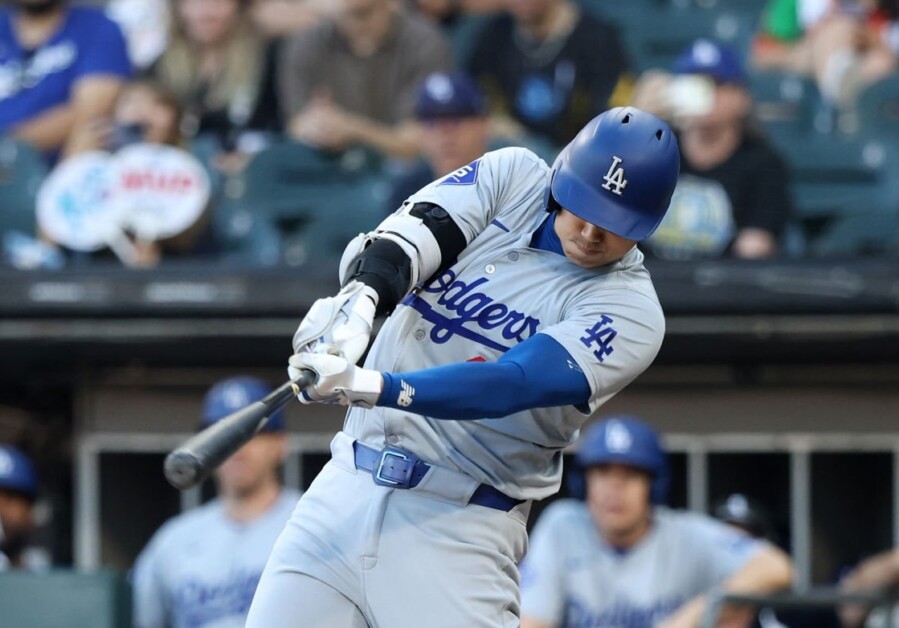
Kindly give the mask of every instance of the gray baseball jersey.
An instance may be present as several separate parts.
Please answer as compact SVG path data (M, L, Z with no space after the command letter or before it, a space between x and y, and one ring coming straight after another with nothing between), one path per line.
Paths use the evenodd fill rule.
M531 544L521 569L522 614L555 626L574 628L648 628L668 616L687 601L721 584L744 564L762 547L762 543L708 516L654 507L652 526L647 536L629 551L616 550L603 540L585 503L578 500L562 500L552 504L544 511L531 535Z
M170 520L160 528L137 559L133 574L134 596L134 624L136 628L188 627L225 628L243 627L258 582L272 547L301 495L296 491L284 489L275 504L261 516L249 523L238 523L229 518L220 502L216 500Z
M538 333L548 334L571 355L567 368L583 372L592 392L582 412L570 407L539 408L484 420L439 420L404 410L352 408L332 444L332 459L304 496L272 552L246 625L252 628L417 626L498 628L518 625L518 564L527 546L526 522L529 500L506 511L468 503L481 482L525 501L555 493L561 477L561 451L574 440L584 419L652 363L665 332L663 315L640 252L635 249L608 267L585 270L558 253L530 246L532 238L546 217L544 195L551 171L546 164L528 150L513 148L493 152L424 188L406 203L431 202L448 211L469 244L443 274L424 280L389 316L370 349L365 367L395 374L474 360L492 361ZM416 487L402 491L375 484L370 473L356 470L354 447L357 440L379 450L388 445L413 453L433 466ZM400 392L411 399L414 389Z
M583 269L557 253L529 247L532 235L546 217L544 196L550 172L546 164L527 149L509 148L495 151L424 188L407 202L430 202L447 209L470 243L450 268L410 294L382 326L364 366L398 373L471 360L496 360L507 350L538 333L550 335L571 354L573 368L583 371L592 390L586 414L594 411L642 372L657 355L664 333L664 317L640 251L635 247L622 260L603 268ZM355 438L374 445L391 444L496 487L513 498L532 499L545 497L557 491L561 476L561 451L575 439L586 415L572 407L536 408L497 419L458 421L437 420L400 410L378 407L372 410L350 409L343 430Z

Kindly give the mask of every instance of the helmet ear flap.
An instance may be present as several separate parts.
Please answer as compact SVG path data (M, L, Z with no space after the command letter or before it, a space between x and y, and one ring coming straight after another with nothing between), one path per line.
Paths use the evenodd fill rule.
M657 471L653 476L650 494L650 498L653 504L658 505L666 505L670 489L671 479L670 471L666 461Z
M552 192L552 185L558 171L565 148L562 153L559 154L556 159L551 170L550 179L545 189L543 203L546 213L554 213L562 208L561 204L556 199Z
M584 469L574 461L572 460L571 468L566 477L566 486L569 496L573 498L582 500L586 499L586 482Z

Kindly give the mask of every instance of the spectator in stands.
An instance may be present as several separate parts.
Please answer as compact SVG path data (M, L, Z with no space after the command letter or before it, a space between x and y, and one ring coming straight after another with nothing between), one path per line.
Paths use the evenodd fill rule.
M0 570L29 568L26 551L29 535L34 527L33 507L38 493L38 485L36 473L31 460L21 451L11 446L0 444Z
M189 140L199 136L213 139L222 152L252 153L266 144L266 133L279 131L279 108L274 83L276 43L267 43L249 18L248 0L174 0L168 46L150 71L156 80L175 94L181 102L185 113L181 128Z
M507 0L508 14L499 16L487 24L480 33L467 64L467 70L484 87L494 109L494 125L496 134L521 137L524 132L535 134L557 146L567 144L586 122L606 109L628 103L633 83L629 61L615 29L569 0Z
M787 587L793 576L789 557L770 544L753 539L705 515L671 510L664 506L670 470L659 436L648 424L634 417L618 416L591 425L582 432L571 474L573 495L583 498L554 501L541 515L533 531L527 555L522 565L522 628L574 628L584 626L654 626L669 628L696 627L704 617L713 591L760 595ZM725 605L716 626L742 626L752 615L751 611Z
M418 87L429 73L451 68L451 48L438 29L422 17L405 10L390 0L345 0L340 14L316 27L296 35L286 43L280 67L279 82L288 132L295 139L326 150L339 151L353 145L367 146L385 155L404 158L417 156L419 151L418 135L412 122L413 108Z
M752 101L747 86L747 75L736 54L730 49L709 40L697 40L674 62L674 76L659 72L649 72L642 76L636 87L634 104L669 119L678 131L682 156L680 181L666 219L647 243L649 250L658 256L672 258L708 257L726 254L745 259L767 258L778 254L791 207L788 172L784 161L764 137L751 118Z
M175 94L160 84L148 79L140 79L126 84L116 102L111 116L96 118L74 131L71 154L94 150L106 150L113 151L126 145L139 142L176 146L184 146L184 140L180 128L182 109L180 102Z
M33 144L52 161L67 147L72 131L96 117L108 115L122 86L131 73L124 38L119 28L97 8L70 5L68 0L17 0L9 6L0 9L0 134L10 134Z
M769 0L763 15L761 30L754 43L752 60L755 67L764 70L784 70L814 77L823 96L838 109L845 111L851 109L860 90L896 71L899 48L899 5L893 0Z
M391 212L400 207L405 199L441 175L451 173L480 157L488 148L488 126L486 101L480 90L471 78L461 73L435 73L428 76L421 86L415 108L415 118L421 126L423 159L404 171L391 182L391 192L387 207Z
M899 548L893 548L861 561L858 565L843 577L840 583L841 590L850 593L866 592L875 593L899 586ZM858 628L862 626L873 628L895 625L899 620L899 609L880 608L872 610L862 606L846 605L840 609L840 617L844 628ZM890 613L893 613L891 622Z
M134 596L134 624L136 628L163 628L167 626L243 626L257 584L272 547L298 500L298 492L280 487L278 469L286 454L285 424L280 413L274 413L262 431L216 469L217 498L201 507L173 518L160 528L137 559L133 574ZM205 395L201 417L201 427L205 427L267 394L272 388L252 377L232 377L217 383Z

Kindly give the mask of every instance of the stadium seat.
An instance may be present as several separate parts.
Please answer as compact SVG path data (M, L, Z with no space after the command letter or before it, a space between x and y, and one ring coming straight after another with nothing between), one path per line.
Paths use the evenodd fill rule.
M234 263L244 266L256 267L278 265L282 260L282 244L280 235L275 225L263 217L254 214L247 209L225 203L215 207L213 215L213 228L217 239L223 246L222 260L226 263Z
M225 212L244 211L276 226L283 239L285 256L296 263L308 256L338 256L348 241L359 232L371 229L385 216L386 183L378 168L379 163L367 152L349 152L342 155L327 155L298 143L286 142L258 153L240 176L226 182L222 204Z
M877 253L889 250L895 241L899 223L899 147L878 138L849 138L827 135L811 135L806 140L780 145L791 168L796 220L801 224L807 253L813 255L844 255Z
M27 144L9 137L0 137L0 231L17 230L33 236L36 231L35 203L38 190L48 171L47 166L40 154Z
M754 13L732 9L720 10L662 5L654 9L644 0L633 4L644 7L642 11L632 8L619 12L617 3L611 20L619 22L622 37L632 56L635 68L639 72L651 69L670 69L675 59L697 38L709 38L733 48L744 62L747 58L751 41L758 19ZM651 15L653 19L647 19L647 15ZM632 4L625 2L621 6Z
M87 573L61 570L33 573L16 571L0 573L0 626L15 628L126 628L131 626L131 592L127 582L119 575L105 571Z
M899 145L899 75L892 75L868 87L860 94L857 107L858 129L859 133L889 138Z
M755 72L750 74L749 88L754 102L754 112L756 117L777 144L815 132L815 115L821 103L820 95L814 81L798 75L778 72Z
M496 14L491 13L477 14L463 14L455 18L445 30L452 47L455 68L463 68L468 67L469 60L481 30L487 22L494 18Z

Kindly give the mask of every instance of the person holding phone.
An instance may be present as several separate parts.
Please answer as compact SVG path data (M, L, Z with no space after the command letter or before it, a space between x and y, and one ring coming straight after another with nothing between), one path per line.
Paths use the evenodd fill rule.
M784 161L753 121L747 74L737 54L728 47L707 39L701 39L692 43L674 63L671 73L654 71L644 74L638 82L633 104L670 120L679 136L682 161L681 177L668 216L647 244L651 252L659 257L685 259L730 255L738 258L755 259L772 257L781 251L784 230L791 210L787 169Z

